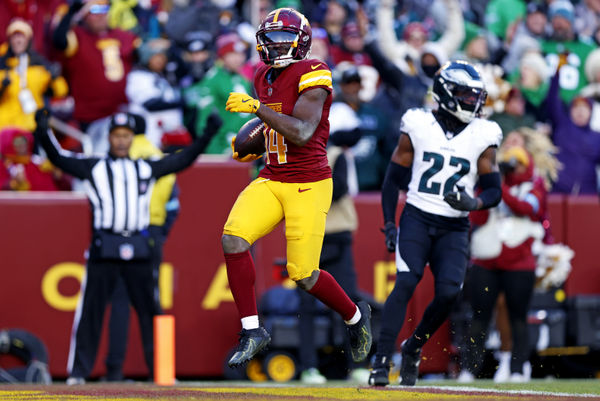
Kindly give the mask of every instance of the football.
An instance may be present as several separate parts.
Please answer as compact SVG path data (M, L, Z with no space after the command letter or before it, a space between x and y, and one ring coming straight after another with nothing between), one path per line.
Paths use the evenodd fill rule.
M240 158L250 154L260 155L265 152L265 139L263 133L265 126L264 122L258 118L254 118L245 123L239 130L235 140L234 151L237 152Z

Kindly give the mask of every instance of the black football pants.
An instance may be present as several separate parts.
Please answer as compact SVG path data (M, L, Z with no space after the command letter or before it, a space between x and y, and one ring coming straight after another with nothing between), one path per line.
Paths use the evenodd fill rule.
M93 368L97 353L105 310L108 303L115 290L119 277L123 280L130 301L137 313L140 326L144 356L151 377L153 377L153 316L159 313L155 299L155 287L152 267L149 261L111 261L94 259L90 258L87 265L86 275L82 285L82 295L75 314L69 354L68 368L69 376L87 378L90 374Z
M417 285L423 276L425 267L428 262L433 273L435 286L433 299L426 309L419 324L405 346L407 351L415 351L423 346L427 340L443 323L449 315L452 307L461 290L468 262L468 249L469 243L467 230L453 230L426 223L420 218L417 209L406 204L400 221L398 243L399 252L404 263L397 266L398 271L394 288L388 297L384 305L379 342L377 346L377 354L391 357L395 350L395 344L404 322L407 306Z
M105 363L107 372L106 377L107 381L118 381L122 379L122 368L125 357L128 336L130 304L126 288L123 279L119 277L114 291L110 301L111 305L111 313L109 323L109 347ZM154 284L154 301L156 305L157 314L162 313L159 298L159 287L158 283L159 275L159 270L163 255L163 248L165 240L162 227L158 226L150 226L149 229L150 234L154 241L154 245L150 262L152 268Z

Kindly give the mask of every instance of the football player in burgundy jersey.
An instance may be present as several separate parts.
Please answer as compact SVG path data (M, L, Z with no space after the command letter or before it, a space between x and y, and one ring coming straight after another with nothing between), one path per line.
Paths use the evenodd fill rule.
M308 58L311 46L311 29L306 17L292 8L282 8L273 11L262 21L257 32L257 49L263 62L257 70L254 85L258 100L243 93L231 93L227 101L226 109L231 112L255 113L266 125L264 132L266 152L265 165L258 177L241 192L232 209L225 225L222 240L230 288L240 315L242 326L239 346L229 361L229 366L236 366L247 362L270 342L270 335L259 325L254 286L255 270L249 248L258 239L272 231L284 219L287 244L287 269L290 277L300 287L340 314L347 324L353 359L359 362L367 357L371 346L370 307L364 302L354 303L330 274L318 268L327 213L332 199L331 171L327 163L326 147L329 131L328 115L332 99L332 73L324 62ZM235 151L232 157L239 161L251 161L263 155L248 155L241 159Z

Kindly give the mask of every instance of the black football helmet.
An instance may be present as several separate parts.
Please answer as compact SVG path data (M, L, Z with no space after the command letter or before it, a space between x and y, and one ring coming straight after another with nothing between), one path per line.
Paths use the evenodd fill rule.
M480 115L482 108L485 103L487 96L483 81L477 69L470 64L464 61L447 62L434 76L433 91L433 97L440 107L453 115L462 122L468 123Z
M304 59L308 57L310 53L312 38L312 31L309 23L305 16L299 12L291 8L281 8L270 12L267 16L261 23L256 34L257 44L257 49L263 62L274 67L284 67L290 64Z

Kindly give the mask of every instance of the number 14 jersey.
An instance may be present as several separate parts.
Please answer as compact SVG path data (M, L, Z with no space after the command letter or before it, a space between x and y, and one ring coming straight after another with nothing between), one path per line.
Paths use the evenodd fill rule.
M448 217L465 217L469 213L454 209L442 199L445 193L458 190L458 186L463 188L472 197L477 180L477 163L480 156L489 146L499 147L502 137L501 128L494 122L478 118L470 122L459 134L452 136L447 136L432 112L421 109L409 109L402 118L401 131L410 137L414 151L414 156L412 166L412 174L407 195L407 202L421 210L430 213Z
M329 133L329 112L332 101L332 80L331 72L325 63L317 60L303 60L287 66L272 83L268 83L267 76L271 67L261 63L255 75L254 82L255 91L261 103L279 113L291 115L298 98L306 91L316 88L324 88L328 93L322 112L320 121L311 139L303 146L296 146L274 130L267 126L264 132L266 149L265 166L258 176L276 181L298 183L319 181L331 177L331 170L328 164L326 150Z

